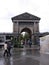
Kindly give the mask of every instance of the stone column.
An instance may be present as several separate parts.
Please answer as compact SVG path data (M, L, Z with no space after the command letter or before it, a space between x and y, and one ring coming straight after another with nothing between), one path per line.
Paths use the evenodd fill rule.
M36 33L36 26L37 26L35 21L34 24L34 33Z
M16 20L13 24L13 32L18 34L19 30L19 22L17 21Z
M39 32L39 23L38 22L34 22L34 33Z
M40 45L40 40L37 34L39 32L38 28L39 30L38 26L39 24L35 22L34 23L34 44L36 45Z
M33 30L34 32L33 31L34 37L34 44L36 44L36 35L35 37L36 29L36 22L34 22Z

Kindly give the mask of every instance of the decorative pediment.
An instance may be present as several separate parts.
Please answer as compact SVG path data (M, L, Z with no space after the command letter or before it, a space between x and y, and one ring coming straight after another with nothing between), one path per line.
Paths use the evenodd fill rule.
M13 17L10 19L15 20L40 20L40 18L31 14L26 12L26 13L21 14Z

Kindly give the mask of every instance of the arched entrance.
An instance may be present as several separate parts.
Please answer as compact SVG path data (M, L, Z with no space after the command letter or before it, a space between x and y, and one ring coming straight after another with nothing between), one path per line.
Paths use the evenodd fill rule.
M21 39L21 43L26 47L30 46L29 45L29 42L32 38L32 33L30 29L26 27L21 30L21 35L19 36L24 35L22 36L23 38ZM32 41L31 42L32 44Z
M32 34L32 33L30 29L29 28L25 28L21 30L21 34L23 32L28 33L30 39Z

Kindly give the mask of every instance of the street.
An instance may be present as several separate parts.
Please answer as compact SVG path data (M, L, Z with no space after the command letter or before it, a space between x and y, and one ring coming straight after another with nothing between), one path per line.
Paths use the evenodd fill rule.
M12 55L9 57L4 57L3 54L3 49L0 49L0 65L49 65L49 54L43 54L39 52L41 51L37 49L27 48L29 49L25 48L20 48L22 49L19 48L15 48L17 49L12 49L11 52Z

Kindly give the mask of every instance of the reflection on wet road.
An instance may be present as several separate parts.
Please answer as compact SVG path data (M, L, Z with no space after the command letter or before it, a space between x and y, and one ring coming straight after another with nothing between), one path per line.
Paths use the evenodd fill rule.
M38 49L14 49L10 52L12 52L12 56L10 57L3 57L3 53L4 52L0 51L0 65L49 65L49 55L41 54L40 53Z

